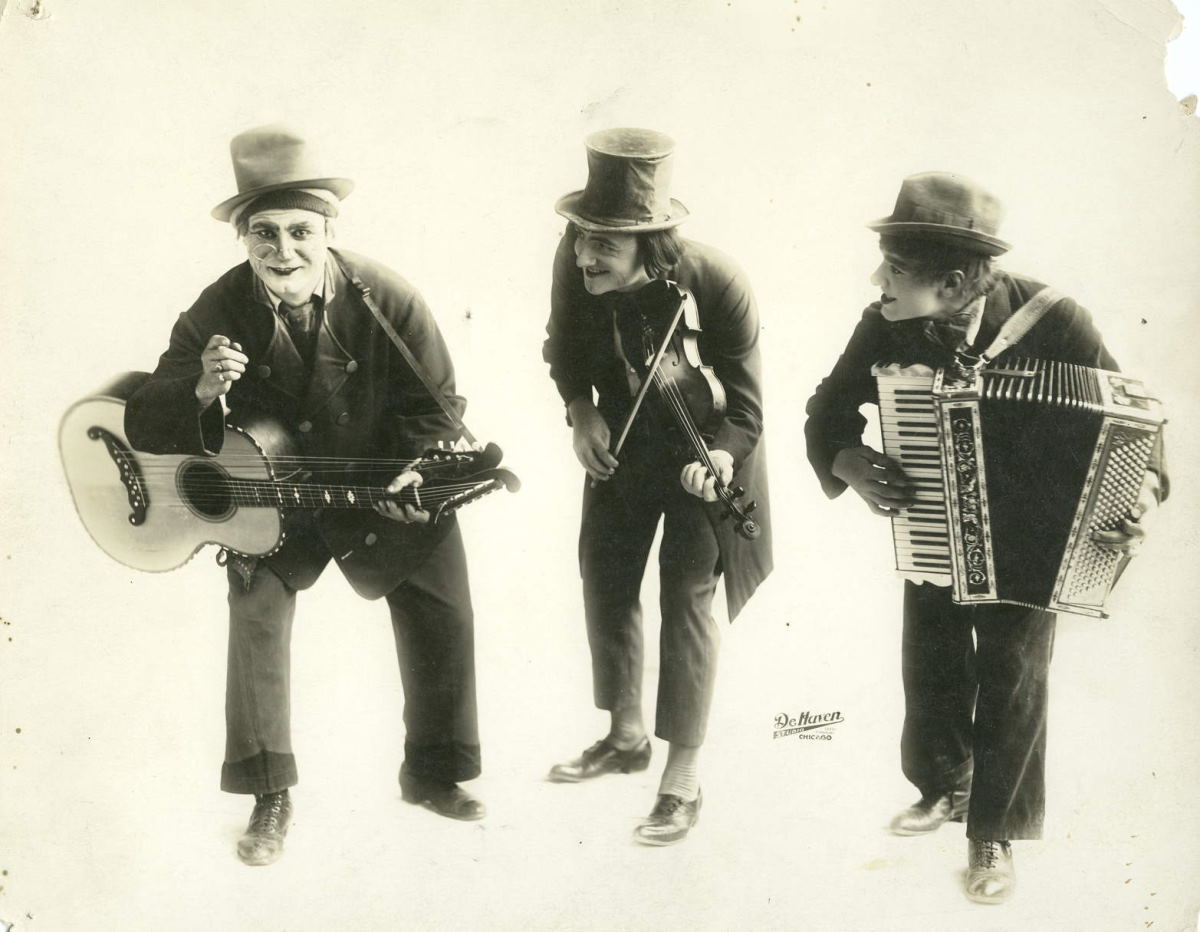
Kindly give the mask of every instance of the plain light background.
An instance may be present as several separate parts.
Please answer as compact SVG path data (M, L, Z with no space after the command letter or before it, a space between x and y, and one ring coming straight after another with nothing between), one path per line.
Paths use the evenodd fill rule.
M1181 19L1168 0L925 0L663 0L659 2L177 2L46 0L36 20L29 0L10 0L0 22L0 316L4 337L0 590L0 918L23 929L762 928L766 929L1191 929L1200 903L1196 463L1200 129L1176 99L1200 86L1164 82L1164 52ZM339 242L395 267L425 294L451 346L473 431L500 444L525 487L464 511L475 603L485 775L472 786L491 807L486 822L458 825L401 803L395 781L402 745L399 680L384 605L358 600L334 569L301 598L292 653L298 811L283 860L266 871L243 868L232 852L250 805L218 791L225 654L224 581L208 549L173 574L140 574L109 560L85 535L61 475L55 437L61 412L119 371L152 368L175 318L208 282L242 258L232 232L207 213L233 191L227 139L251 124L295 121L322 139L332 170L358 181L339 222ZM1123 368L1140 375L1167 401L1174 494L1102 621L1060 619L1052 677L1046 840L1017 846L1018 898L1000 910L973 906L959 892L967 846L958 825L921 840L889 837L886 821L915 795L899 773L899 582L890 576L888 527L850 497L826 502L803 456L803 404L871 299L876 241L862 224L889 213L902 176L926 169L954 170L986 184L1008 204L1006 268L1045 279L1089 308ZM600 737L606 718L592 708L575 553L581 474L541 351L552 255L563 225L551 205L585 181L584 135L616 125L656 127L677 139L674 192L693 212L683 234L724 249L746 269L761 307L777 570L725 637L713 721L701 765L707 808L686 845L657 851L633 846L628 833L651 806L665 746L646 774L569 788L543 783L545 769ZM846 718L828 742L771 739L775 715L838 710ZM657 591L651 571L644 592L652 644Z

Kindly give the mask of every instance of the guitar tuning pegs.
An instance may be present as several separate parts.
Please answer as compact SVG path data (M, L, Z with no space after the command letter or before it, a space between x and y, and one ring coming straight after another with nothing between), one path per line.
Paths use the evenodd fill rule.
M737 499L741 498L745 495L745 491L744 487L738 486L731 490L731 494L732 498Z

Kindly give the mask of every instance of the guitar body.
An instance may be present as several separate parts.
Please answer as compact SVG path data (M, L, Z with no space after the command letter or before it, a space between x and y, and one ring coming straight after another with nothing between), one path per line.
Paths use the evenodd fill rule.
M124 432L125 402L148 377L147 373L127 373L69 409L61 421L59 435L60 454L75 507L88 533L105 553L131 568L155 572L171 570L187 562L203 545L214 544L251 557L273 554L283 543L285 509L341 510L374 508L380 501L397 501L425 510L431 527L463 506L499 488L516 491L521 483L510 471L497 468L503 453L492 443L481 451L429 450L415 460L329 460L297 455L298 447L281 423L265 417L226 427L220 455L150 454L132 450ZM390 480L404 470L420 472L422 483L391 494L385 490Z
M69 408L61 421L59 433L60 453L75 507L88 533L102 550L121 563L138 570L161 572L180 567L206 544L216 544L252 556L268 555L282 543L282 510L268 507L243 508L220 496L197 494L196 489L207 489L214 471L232 478L271 480L269 442L287 441L270 430L255 430L255 438L237 428L227 427L220 456L155 455L132 451L123 429L125 400L146 377L141 373L130 373Z

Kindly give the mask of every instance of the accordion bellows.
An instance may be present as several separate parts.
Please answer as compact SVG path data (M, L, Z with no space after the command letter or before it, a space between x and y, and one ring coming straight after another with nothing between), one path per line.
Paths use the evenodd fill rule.
M1161 403L1148 395L1141 381L1119 373L1045 360L1017 359L956 375L923 367L875 366L884 452L898 462L916 486L917 503L892 519L897 570L908 579L952 586L955 603L1005 602L1102 618L1105 600L1128 559L1093 543L1092 531L1116 528L1136 500L1163 421Z

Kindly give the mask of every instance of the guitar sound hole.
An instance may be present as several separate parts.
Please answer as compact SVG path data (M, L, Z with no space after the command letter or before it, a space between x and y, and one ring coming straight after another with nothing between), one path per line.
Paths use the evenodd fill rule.
M177 477L177 484L181 499L195 512L206 519L219 520L230 516L234 509L233 495L225 472L213 464L202 461L190 461L181 468Z

